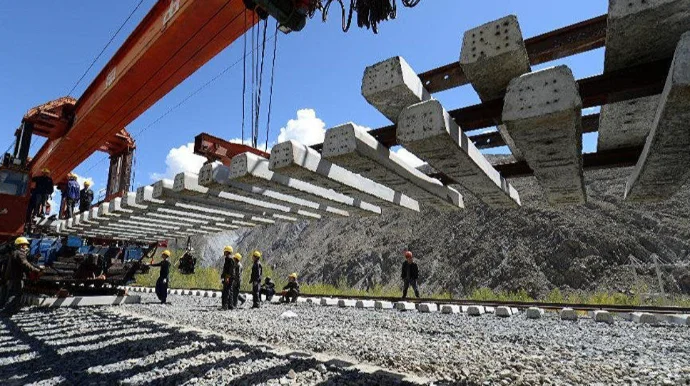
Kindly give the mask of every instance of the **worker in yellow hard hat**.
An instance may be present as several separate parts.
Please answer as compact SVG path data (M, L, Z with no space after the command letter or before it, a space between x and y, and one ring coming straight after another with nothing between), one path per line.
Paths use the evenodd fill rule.
M66 208L66 218L72 218L74 215L74 210L76 205L80 198L80 187L77 181L76 175L72 173L68 173L68 180L63 196L65 198Z
M251 272L252 294L253 300L253 304L252 308L259 308L261 299L260 296L260 292L261 282L263 274L263 269L260 260L262 256L260 251L256 250L252 254L253 263Z
M236 253L232 256L234 261L233 272L231 281L232 291L232 301L231 308L238 308L238 301L241 301L240 307L244 304L246 300L245 296L240 294L240 290L241 278L243 270L243 266L241 262L242 256L240 253Z
M85 212L89 210L92 204L94 197L94 191L90 188L92 184L88 179L84 183L84 188L80 191L79 200L79 212Z
M232 290L231 281L235 262L233 258L232 259L233 250L232 246L225 246L223 250L224 259L224 263L223 268L221 275L222 287L221 297L222 305L222 309L226 310L231 307Z
M23 281L28 273L42 274L44 268L35 266L28 261L27 257L29 253L30 241L24 237L19 237L14 240L15 249L6 259L2 264L4 267L2 279L2 289L0 292L0 307L4 307L1 312L4 316L11 315L17 312L21 306L20 302L23 294Z
M297 281L297 273L292 273L288 275L288 284L284 287L282 292L282 296L280 300L281 303L295 303L300 293L299 289L299 285Z
M169 277L170 263L168 260L172 253L168 250L164 250L161 254L161 259L160 263L150 264L150 266L155 267L160 267L160 272L159 277L156 283L155 291L157 296L161 302L161 304L165 304L167 299L167 293L169 281Z

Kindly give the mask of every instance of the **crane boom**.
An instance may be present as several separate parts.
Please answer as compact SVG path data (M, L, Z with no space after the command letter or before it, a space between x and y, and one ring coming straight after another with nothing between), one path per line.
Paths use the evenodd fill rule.
M64 136L49 140L33 159L30 165L32 176L43 168L51 169L54 180L59 180L101 147L102 143L125 127L175 87L257 23L259 19L254 12L247 10L242 0L159 0L96 77L77 102L73 122Z

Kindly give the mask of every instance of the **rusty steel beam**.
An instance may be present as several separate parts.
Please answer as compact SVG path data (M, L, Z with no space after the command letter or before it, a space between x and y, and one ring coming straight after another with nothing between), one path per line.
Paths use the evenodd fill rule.
M630 167L635 165L642 151L643 147L635 147L631 148L624 148L583 154L583 170L588 171L613 168ZM533 171L525 161L514 162L494 165L494 168L499 171L504 178L515 178L528 177L533 175ZM455 184L455 182L442 173L433 173L429 176L440 180L444 185Z
M602 15L597 17L556 30L529 38L525 42L531 65L536 65L599 48L604 47L606 35L607 15ZM468 81L457 61L423 73L418 76L429 92L438 92L468 84Z
M582 107L587 108L654 95L661 94L671 62L670 58L658 61L578 80L579 91L582 99ZM501 117L503 105L503 98L479 104L457 109L448 112L465 131L469 131L497 125L501 123Z
M584 108L599 106L610 103L634 99L642 97L660 94L663 88L671 61L670 58L578 80L578 84ZM502 123L501 117L503 105L503 97L494 100L449 111L450 115L465 132L498 125ZM397 145L396 136L396 125L391 125L369 131L373 136L388 148ZM598 131L598 114L583 117L583 124L588 133ZM316 145L312 147L319 150L321 145Z
M228 167L232 158L236 155L246 152L252 153L268 159L270 155L266 152L260 150L247 145L229 142L220 138L211 135L206 133L201 133L195 137L194 149L194 153L206 157L210 162L219 161Z
M486 133L470 136L468 137L478 149L486 149L506 146L505 142L498 131ZM582 116L582 133L588 133L597 132L599 127L599 113Z

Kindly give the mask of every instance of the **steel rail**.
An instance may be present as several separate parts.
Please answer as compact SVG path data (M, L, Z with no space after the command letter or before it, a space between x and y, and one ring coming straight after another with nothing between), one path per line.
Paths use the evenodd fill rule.
M524 309L531 307L537 307L552 310L557 310L565 308L571 308L578 311L592 311L603 310L611 312L623 313L642 312L665 314L690 314L690 307L658 306L654 306L644 305L640 306L608 304L568 303L544 302L534 301L530 302L489 300L451 299L425 298L408 298L403 301L414 303L434 303L444 305L478 305L495 307L502 306ZM316 294L307 294L301 293L299 297L312 298L328 298L382 301L397 302L401 301L401 297L384 297L378 296L356 295L339 296ZM209 291L217 291L219 290L200 288L170 288L170 290ZM151 289L154 287L130 286L134 287ZM244 294L252 294L249 292L241 291ZM280 296L278 291L275 296Z

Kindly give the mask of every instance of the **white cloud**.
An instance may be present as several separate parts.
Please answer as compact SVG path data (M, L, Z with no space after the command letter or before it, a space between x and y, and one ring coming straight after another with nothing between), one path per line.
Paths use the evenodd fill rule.
M297 111L297 119L291 119L287 122L286 126L281 128L277 143L284 142L288 140L294 140L309 146L323 142L325 137L325 122L318 118L317 119L315 110L311 109L301 109Z
M398 150L392 151L399 156L405 163L416 168L426 163L420 159L410 152L401 146Z
M172 148L166 157L166 171L163 173L152 173L150 176L152 180L158 180L167 178L172 179L177 173L185 172L198 173L206 160L206 158L196 154L194 154L194 143L189 143L176 148Z

